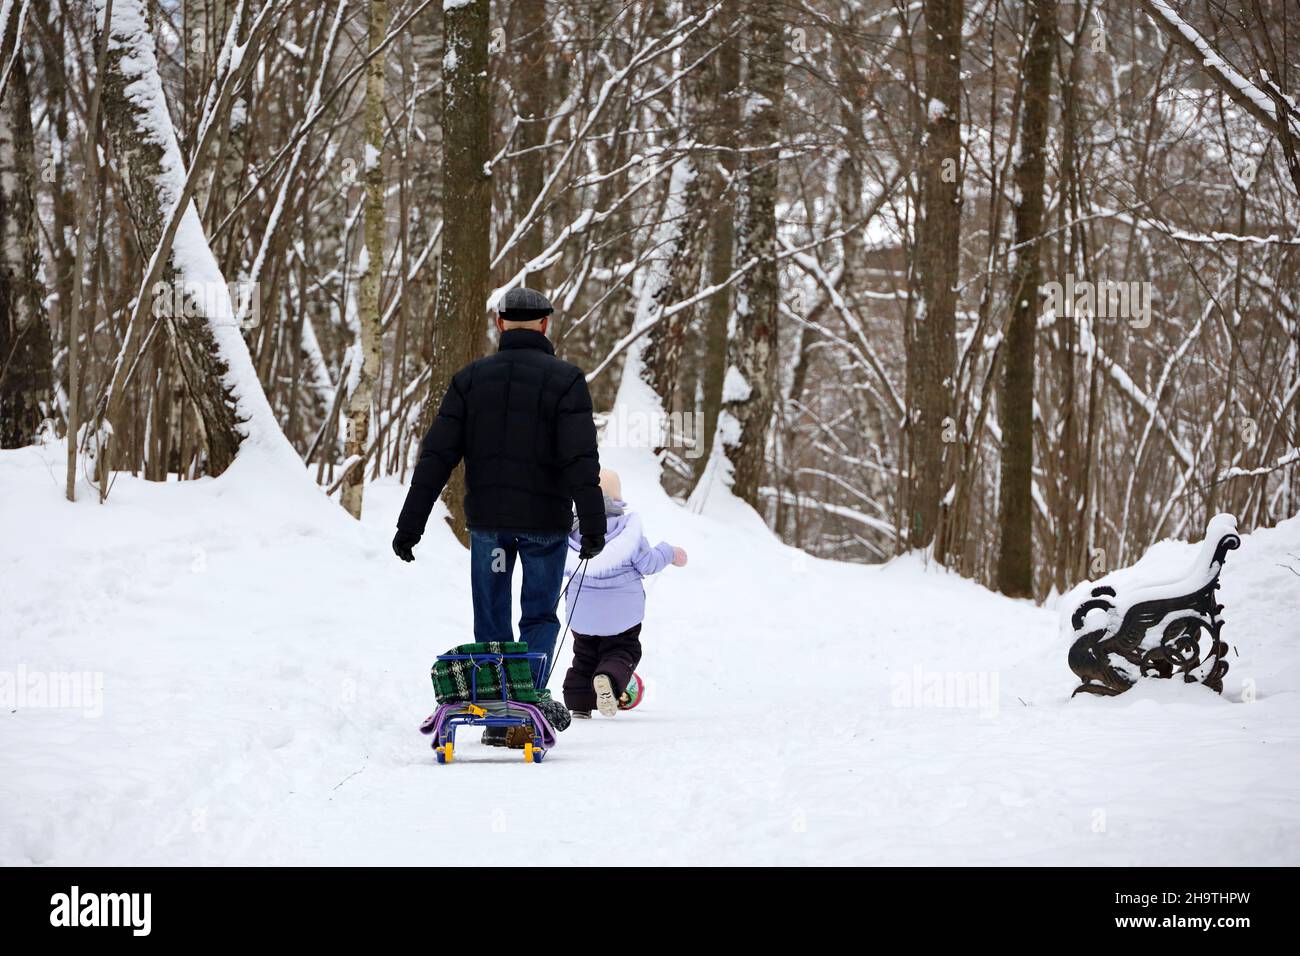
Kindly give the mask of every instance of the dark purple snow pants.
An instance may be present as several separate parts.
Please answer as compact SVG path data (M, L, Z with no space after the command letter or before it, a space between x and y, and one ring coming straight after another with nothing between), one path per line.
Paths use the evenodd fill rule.
M590 636L574 633L574 654L573 661L564 678L563 693L566 706L571 710L591 711L596 705L596 696L591 682L596 674L605 674L611 679L616 694L621 694L626 688L643 652L639 638L642 625L638 624L620 634L609 636Z

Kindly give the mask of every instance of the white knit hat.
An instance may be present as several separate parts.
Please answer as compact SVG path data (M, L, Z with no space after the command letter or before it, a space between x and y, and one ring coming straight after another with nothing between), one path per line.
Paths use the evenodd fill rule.
M599 483L603 494L611 498L622 500L621 482L620 477L617 472L611 469L601 468L599 475Z

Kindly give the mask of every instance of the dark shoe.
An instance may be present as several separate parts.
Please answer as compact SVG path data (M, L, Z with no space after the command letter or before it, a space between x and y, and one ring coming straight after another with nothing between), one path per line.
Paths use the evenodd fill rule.
M506 728L505 745L511 749L524 749L525 745L534 742L534 734L530 725L518 725Z
M488 727L483 732L481 739L482 744L486 746L499 747L505 747L508 745L507 740L507 728L495 727Z
M573 719L591 719L592 715L590 710L572 710L570 713Z

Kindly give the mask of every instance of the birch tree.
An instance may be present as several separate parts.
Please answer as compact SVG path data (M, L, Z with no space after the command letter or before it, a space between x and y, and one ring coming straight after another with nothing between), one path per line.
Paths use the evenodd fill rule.
M384 106L384 83L385 55L381 52L370 60L366 73L365 114L367 132L364 159L365 217L363 268L359 292L359 335L348 385L347 420L344 454L346 471L341 491L341 504L355 518L361 518L365 469L362 462L369 449L373 393L382 362L381 280L384 268L385 188L383 157L385 123ZM369 39L371 50L380 48L388 26L388 0L369 0Z
M20 32L20 3L6 3L1 12L0 72L4 86L0 96L0 448L22 447L32 441L44 417L52 411L52 360L49 324L43 301L38 242L38 226L32 189L37 177L27 71Z
M776 212L784 73L783 29L777 0L757 0L744 6L748 22L745 40L746 77L743 98L742 132L745 148L737 216L737 250L741 263L756 263L738 280L728 347L728 367L724 381L719 432L730 465L733 493L758 509L768 434L776 398L779 277L776 256Z
M661 308L685 298L696 290L701 273L700 265L708 198L704 194L705 181L701 178L697 153L701 144L693 138L705 129L712 76L704 66L712 39L706 28L710 4L704 0L684 0L681 11L695 26L677 58L676 67L687 75L675 88L673 114L679 128L687 133L675 146L680 155L674 164L664 215L667 235L659 257L663 265L642 293ZM675 391L679 386L685 332L692 319L691 310L681 310L666 320L657 322L648 335L643 358L645 376L666 412L674 410Z
M697 461L696 480L702 479L712 454L723 402L723 392L728 360L728 328L733 292L726 282L733 270L735 231L734 174L736 167L737 131L740 125L740 99L737 93L740 81L740 34L742 22L738 0L721 0L713 34L718 45L712 79L714 109L711 122L704 128L709 140L719 150L707 174L711 180L709 192L713 198L708 225L708 283L721 289L703 305L703 342L701 346L701 404L699 410L705 444Z

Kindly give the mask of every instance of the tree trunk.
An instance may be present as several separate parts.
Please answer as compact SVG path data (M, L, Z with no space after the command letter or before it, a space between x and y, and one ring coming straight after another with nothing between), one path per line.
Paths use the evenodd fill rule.
M519 113L523 121L519 129L517 148L525 153L518 159L517 201L513 207L518 211L527 211L543 188L545 173L545 153L540 147L546 139L550 87L548 66L550 62L549 25L545 0L516 0L513 11L517 18L517 32L509 43L515 70ZM546 216L540 216L520 242L517 264L521 267L544 250ZM527 285L545 291L545 275L539 272L530 274Z
M863 81L858 71L861 51L852 41L853 35L847 33L835 36L833 43L836 77L840 99L839 118L844 131L843 155L835 174L835 195L842 229L851 228L861 219L863 179L861 164L861 149L867 143L861 117ZM858 292L863 286L863 273L865 266L865 246L862 229L853 229L840 240L842 259L842 287L847 301L852 305Z
M779 279L776 251L776 225L775 208L778 179L778 154L771 146L780 140L785 56L778 0L756 0L748 5L746 100L742 132L748 150L742 164L743 179L739 201L737 246L742 264L754 258L759 262L738 280L719 428L724 449L732 468L732 491L756 510L762 510L759 493L764 467L766 441L774 407L776 386Z
M997 587L1005 594L1020 597L1033 596L1032 489L1034 370L1039 292L1046 134L1050 102L1053 57L1056 34L1056 0L1029 0L1028 19L1029 40L1023 72L1023 102L1020 116L1019 155L1014 174L1018 200L1015 210L1015 256L1011 279L1011 315L1005 341L999 409L1002 438L999 507L1000 548L997 569Z
M52 385L52 358L49 323L43 304L36 217L32 184L37 180L28 82L21 38L17 37L18 3L10 7L9 23L0 25L6 40L0 52L0 71L13 60L8 85L0 102L0 448L20 447L30 444L44 417L50 412Z
M716 285L726 280L733 270L735 208L731 193L731 176L735 168L736 131L740 120L739 99L736 95L740 65L737 0L724 0L720 18L714 32L720 36L720 47L717 53L714 80L716 119L709 127L710 140L723 147L712 166L710 192L714 200L709 227L709 285ZM732 297L729 287L707 299L706 305L701 376L702 430L704 445L696 462L696 482L703 478L711 456L720 413L727 362L727 333Z
M52 330L67 330L75 255L75 232L78 176L71 174L76 164L69 161L78 148L77 138L70 134L67 65L57 56L49 55L56 38L62 38L62 21L52 14L50 0L33 0L28 21L34 28L38 24L47 24L41 32L41 71L34 81L43 85L43 98L52 141L49 154L40 164L40 173L49 190L52 225L48 233L49 250L44 263L48 291L49 319ZM70 377L70 370L65 360L62 370L55 368L55 376ZM66 394L71 405L72 399L70 382ZM85 117L78 117L84 125Z
M103 79L103 110L127 212L146 261L161 247L172 211L185 199L175 235L167 250L165 281L149 291L167 298L153 301L153 313L161 318L176 351L178 369L202 426L208 474L218 475L230 465L246 437L287 463L297 461L268 404L236 321L229 290L206 239L194 201L186 195L187 171L168 112L144 0L114 0ZM108 409L98 409L111 426L114 406L125 398L116 392ZM101 470L111 466L107 460L99 461Z
M455 372L481 355L486 344L484 318L489 290L491 179L484 167L490 158L490 101L488 76L489 0L473 0L458 7L444 6L445 55L443 61L443 195L455 197L456 214L446 217L441 250L439 289L434 319L433 370L425 416L430 422ZM447 484L443 497L451 513L451 526L462 542L468 542L464 505L464 469L457 469Z
M677 90L674 113L685 132L679 144L685 154L678 162L682 177L681 195L670 197L664 214L672 220L667 224L673 236L667 257L666 279L651 293L661 309L695 293L700 275L700 245L706 218L706 202L697 159L693 152L696 140L705 130L712 83L706 62L689 73ZM679 384L681 359L687 329L692 325L693 309L685 309L660 322L648 333L644 356L644 377L659 397L664 411L671 411L680 404L676 394ZM706 56L712 44L710 33L702 29L692 34L685 44L681 60L681 68ZM710 4L705 0L685 0L682 11L687 17L703 18Z
M385 201L382 156L384 137L384 75L386 56L380 53L368 64L365 96L366 138L364 180L366 194L364 235L365 267L360 283L358 324L359 330L360 370L350 385L346 414L347 420L344 448L345 460L352 464L343 481L340 497L341 504L356 519L362 516L365 468L362 460L368 447L374 386L382 364L382 323L380 294L384 260ZM387 31L388 0L369 0L369 45L372 50L381 44Z
M422 88L427 84L430 88L415 100L415 125L424 134L415 156L412 189L415 200L412 207L416 217L411 227L412 249L422 252L444 216L442 172L444 159L443 142L443 76L442 63L444 44L442 3L434 3L413 22L413 51ZM435 305L438 288L438 267L441 245L441 238L415 277L410 290L415 343L411 350L413 360L420 368L432 362L434 338Z
M945 463L944 420L952 414L956 348L955 335L956 284L958 279L961 202L960 76L962 0L925 0L926 38L925 94L926 116L921 175L918 232L913 270L920 294L920 304L907 339L907 379L910 451L908 490L910 513L909 546L925 547L934 540L945 490Z
M1056 448L1044 453L1054 455L1052 470L1056 472L1057 493L1053 496L1054 566L1053 580L1058 593L1065 593L1077 578L1080 531L1084 525L1081 503L1087 499L1087 473L1083 457L1078 376L1076 371L1079 339L1079 316L1057 317L1052 364L1057 392L1053 407L1061 423L1056 429ZM1085 58L1082 50L1076 47L1066 68L1061 63L1060 117L1057 124L1060 131L1059 195L1056 246L1057 275L1064 275L1073 259L1073 250L1080 225L1080 188L1076 158L1079 154L1077 108L1081 69ZM1079 32L1090 10L1084 9L1077 14L1075 30ZM1045 243L1039 249L1039 261L1050 252Z

